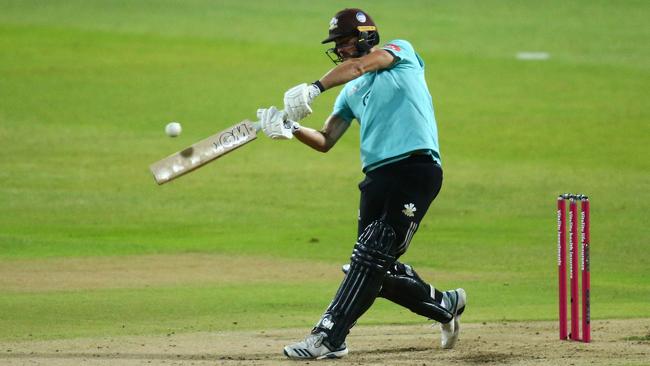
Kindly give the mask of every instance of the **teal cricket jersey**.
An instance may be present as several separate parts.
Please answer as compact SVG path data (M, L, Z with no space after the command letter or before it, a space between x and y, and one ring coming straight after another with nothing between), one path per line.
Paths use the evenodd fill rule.
M440 165L441 163L436 122L432 101L424 76L424 63L410 43L404 40L394 40L381 47L395 56L396 60L392 66L386 69L367 73L347 83L337 97L332 113L350 123L355 118L361 126L360 139L362 167L364 172L374 169L385 164L405 158L414 151L423 150L429 152Z

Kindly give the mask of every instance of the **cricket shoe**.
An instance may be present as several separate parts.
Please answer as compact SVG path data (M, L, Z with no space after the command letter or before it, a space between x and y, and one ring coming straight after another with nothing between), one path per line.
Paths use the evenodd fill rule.
M327 335L323 332L308 335L304 340L284 347L284 353L289 359L304 360L313 359L317 360L324 359L340 358L348 354L348 350L345 343L336 349L332 350L325 345L323 341L326 339Z
M453 348L458 338L460 330L460 324L459 320L461 315L465 309L466 303L466 294L463 288L444 292L443 297L446 302L447 308L453 315L453 319L447 323L440 324L441 334L441 347L444 349L449 349Z

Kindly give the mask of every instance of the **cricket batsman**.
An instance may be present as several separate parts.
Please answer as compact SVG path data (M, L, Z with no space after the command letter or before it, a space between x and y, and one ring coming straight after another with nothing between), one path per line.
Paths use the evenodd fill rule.
M284 347L284 354L291 359L321 359L342 357L348 353L345 339L353 325L372 304L377 296L381 296L427 318L441 323L441 348L452 348L459 337L459 319L466 306L466 294L462 288L442 292L422 280L411 266L397 261L408 249L422 219L441 188L443 175L433 103L424 76L425 63L407 40L396 39L381 45L377 25L363 9L347 9L339 11L330 21L328 37L321 43L335 43L327 53L336 66L315 82L299 84L284 94L284 112L273 107L258 110L262 131L273 139L296 139L317 151L326 152L333 147L355 119L360 124L360 144L362 168L366 178L359 184L360 196L358 230L358 238L353 248L350 263L343 267L345 275L333 299L311 332L304 340ZM298 123L312 113L311 103L321 94L343 84L332 111L320 131L302 126Z

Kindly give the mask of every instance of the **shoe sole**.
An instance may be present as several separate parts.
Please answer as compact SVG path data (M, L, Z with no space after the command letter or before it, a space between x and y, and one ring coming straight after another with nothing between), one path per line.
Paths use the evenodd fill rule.
M342 358L342 357L347 355L348 354L348 350L346 347L345 349L328 353L317 357L310 357L312 358L304 357L294 357L290 356L286 349L283 349L283 351L284 355L290 359L297 360L314 360L331 359Z
M346 347L345 349L329 353L316 358L316 360L340 358L348 354L348 350Z

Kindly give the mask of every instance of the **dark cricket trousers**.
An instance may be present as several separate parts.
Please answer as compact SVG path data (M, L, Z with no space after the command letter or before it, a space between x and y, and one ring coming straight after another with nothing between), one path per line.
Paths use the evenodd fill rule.
M442 169L430 155L412 155L405 159L379 167L366 173L366 178L358 185L361 192L360 198L358 232L358 236L362 234L363 229L372 222L382 218L395 230L396 238L392 253L397 259L406 252L412 239L429 207L438 194L441 188L443 177Z
M440 190L442 182L442 170L430 155L412 155L407 158L377 168L366 173L366 177L359 185L361 193L360 201L358 237L361 242L362 232L369 230L374 235L373 228L388 224L394 230L395 238L387 249L388 253L383 253L376 258L367 258L373 256L372 250L376 250L383 244L382 237L377 237L378 241L370 243L356 244L349 269L330 305L312 332L324 332L328 335L325 344L329 349L334 350L341 347L350 329L361 315L370 307L378 295L411 309L421 301L430 299L430 287L417 278L401 278L398 273L389 274L398 267L389 268L395 263L385 263L390 258L395 260L405 253L413 236L430 205ZM381 264L387 272L379 273L372 268Z

